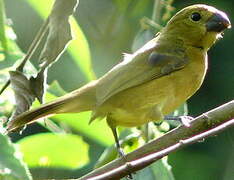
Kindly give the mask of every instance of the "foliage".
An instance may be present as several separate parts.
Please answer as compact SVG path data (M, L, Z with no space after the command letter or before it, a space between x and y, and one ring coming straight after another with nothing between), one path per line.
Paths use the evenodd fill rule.
M30 174L26 165L22 160L22 158L21 154L16 146L12 144L7 136L4 136L0 134L0 143L1 147L0 152L1 156L0 163L0 177L1 179L5 177L6 179L6 177L10 179L21 179L30 180L32 179Z

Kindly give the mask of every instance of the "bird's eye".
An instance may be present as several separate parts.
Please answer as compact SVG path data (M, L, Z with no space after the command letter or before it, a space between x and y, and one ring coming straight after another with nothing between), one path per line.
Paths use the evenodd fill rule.
M201 15L197 12L193 12L195 13L192 13L191 18L193 21L199 21L201 19Z

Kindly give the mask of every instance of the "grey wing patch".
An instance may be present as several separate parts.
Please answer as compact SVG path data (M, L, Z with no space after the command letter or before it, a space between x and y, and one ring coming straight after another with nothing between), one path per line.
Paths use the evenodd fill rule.
M156 67L160 67L161 72L161 76L164 75L168 74L176 70L183 68L188 62L188 58L186 57L179 57L168 55L158 53L154 52L152 52L149 56L148 61L150 65ZM159 75L158 73L157 75Z
M165 55L164 54L160 54L155 52L152 52L149 56L148 61L151 66L154 66L158 64L164 60L165 59Z
M154 52L151 51L147 54L141 54L132 58L133 59L126 62L124 61L116 66L100 79L100 82L97 87L97 104L98 106L104 103L108 99L114 95L120 92L129 88L137 86L152 80L168 74L184 67L188 62L188 58L184 57L178 57L170 55Z

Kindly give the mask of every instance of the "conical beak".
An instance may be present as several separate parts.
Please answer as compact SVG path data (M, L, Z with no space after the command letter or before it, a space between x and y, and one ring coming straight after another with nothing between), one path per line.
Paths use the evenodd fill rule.
M217 13L216 13L207 21L206 26L207 31L217 32L221 32L228 28L231 28L231 25L230 21L225 13L221 12Z

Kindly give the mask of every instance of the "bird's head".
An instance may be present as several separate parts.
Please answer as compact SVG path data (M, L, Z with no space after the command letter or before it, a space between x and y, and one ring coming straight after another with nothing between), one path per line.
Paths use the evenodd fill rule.
M231 27L230 21L225 13L213 7L206 5L200 4L189 6L176 13L170 20L162 31L162 35L165 33L181 42L187 46L192 46L200 48L207 50L213 45L218 38L222 37L222 32L226 29Z

